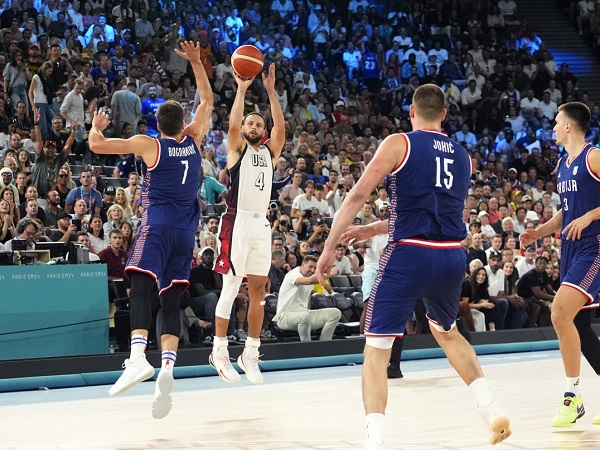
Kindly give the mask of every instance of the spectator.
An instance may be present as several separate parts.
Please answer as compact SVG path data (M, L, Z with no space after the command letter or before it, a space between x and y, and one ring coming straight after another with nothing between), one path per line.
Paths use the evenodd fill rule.
M127 253L122 248L122 244L123 240L121 231L118 229L114 229L110 231L109 240L110 246L98 253L99 260L106 263L107 265L108 280L111 281L124 279L124 271L128 257Z
M290 330L297 331L302 342L311 341L311 331L322 329L319 340L331 340L341 317L341 311L336 308L326 308L314 310L309 310L308 305L313 287L318 281L314 274L317 259L313 256L306 256L303 260L302 265L290 271L284 278L278 299L277 312L273 319L282 330ZM331 289L327 283L324 288L331 293Z
M88 232L87 234L90 242L96 251L97 254L109 246L108 234L105 236L102 219L98 215L93 215L90 220Z
M276 249L272 251L271 266L269 272L268 293L279 293L281 287L286 273L291 269L288 265L286 269L286 261L285 257L286 253L283 249Z
M26 241L26 248L30 250L34 249L34 244L36 237L37 233L40 233L41 227L37 221L29 218L22 218L17 224L16 228L17 236L9 240L4 244L5 250L12 251L13 249L13 241Z
M338 243L335 248L335 258L333 262L334 268L332 268L331 273L333 275L353 275L352 265L349 259L346 255L348 248L344 244Z
M77 240L77 226L71 222L71 216L67 213L61 210L57 215L56 226L57 224L57 230L53 231L49 236L51 241L56 242L73 242Z
M530 312L530 316L527 323L528 327L543 326L549 326L551 323L550 319L551 305L555 294L550 285L551 281L546 272L546 268L548 264L548 258L544 256L538 256L535 260L535 268L527 272L520 277L517 286L518 294L526 300L534 313Z
M23 53L19 50L16 50L11 53L11 62L6 65L3 72L4 86L4 100L9 101L14 105L18 105L19 102L23 102L25 107L24 113L28 114L29 110L29 106L27 91L27 87L31 79L31 75L25 64L23 57Z

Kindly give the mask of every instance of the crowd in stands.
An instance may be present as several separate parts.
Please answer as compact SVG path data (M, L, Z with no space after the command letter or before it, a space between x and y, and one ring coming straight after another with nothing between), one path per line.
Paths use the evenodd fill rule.
M556 146L552 129L558 105L571 101L585 102L593 112L589 140L596 143L600 136L600 109L578 85L567 64L557 65L540 36L519 13L514 0L466 1L437 0L376 2L315 0L275 0L269 5L258 2L137 0L110 1L11 0L0 8L0 82L4 95L0 102L0 145L3 168L0 172L0 241L9 248L14 240L79 241L101 260L109 263L109 276L119 279L141 220L140 186L147 170L142 161L128 154L116 158L92 154L86 141L93 111L102 109L113 117L107 136L127 138L137 133L158 136L155 112L169 98L183 104L186 123L193 119L197 98L190 65L173 51L183 39L201 43L202 59L216 98L211 129L204 143L203 176L199 197L205 214L199 227L190 306L201 320L193 323L211 332L220 279L208 268L218 253L218 224L229 182L226 168L228 116L236 92L230 55L239 45L252 44L261 50L267 64L276 64L276 91L286 119L286 143L276 167L269 217L273 234L273 263L270 292L278 292L286 274L301 265L306 256L318 257L337 210L388 134L411 131L409 108L414 90L423 83L436 83L445 92L447 112L442 130L469 150L475 167L463 217L469 235L463 244L469 260L463 296L471 330L547 325L552 290L557 288L560 236L548 236L527 250L519 246L518 234L550 219L561 206L552 174L562 150ZM336 269L338 274L361 274L367 244L336 248ZM387 219L388 201L383 181L355 219L356 225ZM246 94L245 113L256 111L265 115L268 130L272 124L268 99L258 76ZM243 338L248 296L242 289L234 307L237 321L230 333ZM541 286L526 276L543 268Z

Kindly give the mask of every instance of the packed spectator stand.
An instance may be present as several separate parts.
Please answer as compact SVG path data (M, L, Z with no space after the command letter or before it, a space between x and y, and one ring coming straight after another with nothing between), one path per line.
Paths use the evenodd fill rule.
M77 242L89 249L91 259L109 262L109 279L121 280L122 270L113 256L129 252L141 221L140 187L147 170L142 161L129 154L112 157L93 154L86 143L93 110L109 112L113 123L106 136L126 138L139 133L157 137L155 110L166 100L177 100L184 106L186 124L193 119L197 98L190 65L172 51L183 40L199 41L204 53L202 59L216 97L211 130L204 143L203 178L199 196L204 215L197 234L196 265L200 270L192 273L189 307L182 315L190 326L201 330L200 339L209 342L215 313L199 298L220 292L218 276L211 279L206 259L216 257L219 215L223 212L228 183L226 167L228 116L236 91L229 55L240 45L251 44L260 49L267 64L276 63L277 94L286 118L286 144L275 169L272 203L266 213L272 223L274 262L270 293L276 295L283 276L301 264L304 256L320 254L334 215L387 135L412 130L408 113L414 90L424 83L437 83L445 93L447 113L442 130L470 151L475 169L463 217L469 236L463 243L471 267L465 267L466 277L478 269L476 259L487 272L485 282L478 283L476 275L466 279L463 300L471 306L461 309L472 332L477 328L469 313L481 300L513 302L512 298L520 297L529 319L522 323L487 313L478 330L544 325L519 291L519 279L535 267L535 257L546 256L545 281L556 288L561 236L548 236L527 250L519 246L518 234L550 219L560 208L553 171L562 151L554 142L553 121L560 103L579 100L588 104L593 114L589 140L597 143L600 130L600 107L578 90L577 79L565 64L558 66L514 1L434 1L349 2L274 0L270 6L258 2L208 1L112 0L60 2L55 0L5 1L0 17L0 80L4 95L0 102L0 144L3 168L0 172L0 243L9 245L16 240ZM369 245L362 243L336 253L337 291L351 295L360 292L359 279ZM356 218L356 225L387 219L388 198L382 182ZM246 96L245 113L256 111L265 115L268 130L272 124L268 99L258 76ZM236 300L232 338L243 339L247 297L242 288ZM362 301L354 298L344 306L343 322L357 321ZM425 326L414 320L407 332L420 332ZM122 286L116 286L111 299L123 297ZM33 221L35 230L22 226L21 218ZM265 324L266 337L277 327ZM120 229L120 245L111 238ZM499 254L501 267L491 262ZM322 296L323 286L314 288Z

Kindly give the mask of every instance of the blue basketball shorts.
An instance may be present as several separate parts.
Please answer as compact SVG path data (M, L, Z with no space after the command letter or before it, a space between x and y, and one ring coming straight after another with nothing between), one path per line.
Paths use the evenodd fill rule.
M600 263L600 236L593 236L575 240L562 240L560 270L561 284L578 290L588 298L588 302L583 308L592 308L599 307L598 294L600 291L600 279L599 275Z
M411 240L417 244L393 243L388 245L381 256L379 271L369 299L365 321L365 336L402 336L408 320L411 316L419 299L423 299L430 323L439 330L450 331L454 325L458 315L462 283L464 279L464 269L466 265L466 254L459 245L447 247L428 246L428 240L421 244L416 240Z
M141 227L126 267L126 272L135 271L149 274L156 280L161 291L168 288L174 283L189 285L189 278L195 240L195 232L190 230L179 229L164 225L145 225Z

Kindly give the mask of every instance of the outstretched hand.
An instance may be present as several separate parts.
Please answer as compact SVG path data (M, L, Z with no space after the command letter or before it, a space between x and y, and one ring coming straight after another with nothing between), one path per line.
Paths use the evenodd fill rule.
M199 43L194 43L190 41L182 41L180 44L182 50L174 49L175 53L181 57L193 63L201 61L201 55L200 50Z
M262 73L263 85L267 91L268 92L274 92L275 88L275 64L271 63L269 67L267 76L264 72Z
M93 116L92 123L92 127L99 131L102 131L106 129L110 123L110 120L108 116L105 112L101 112L95 111Z
M238 89L242 89L245 92L251 85L254 80L255 77L248 78L242 77L234 70L233 71L235 80L238 86Z
M365 241L373 237L372 228L361 225L359 226L350 226L342 235L339 242L347 246L352 245L356 243L361 241Z

